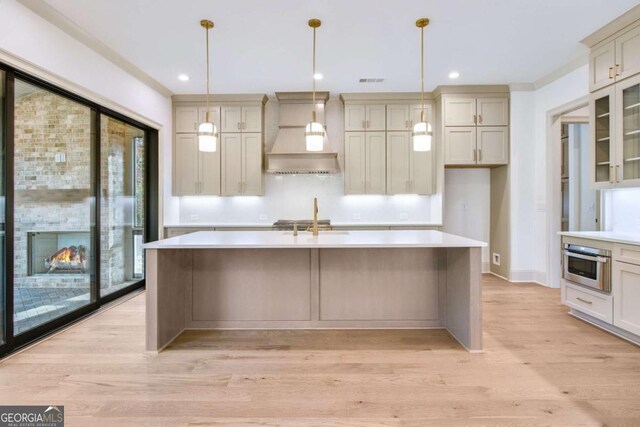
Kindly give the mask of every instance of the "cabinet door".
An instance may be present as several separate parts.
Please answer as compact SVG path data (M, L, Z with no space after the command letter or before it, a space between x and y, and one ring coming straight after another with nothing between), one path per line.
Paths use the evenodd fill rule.
M242 138L242 194L255 196L263 194L262 155L262 133L243 133Z
M248 107L242 107L242 122L241 127L243 132L262 132L262 106L250 106Z
M221 139L221 194L225 196L242 195L242 135L238 133L230 133L228 134L222 134Z
M477 163L485 165L495 165L508 164L508 153L509 155L508 144L509 136L507 127L479 127L477 130Z
M477 155L476 148L476 127L447 127L444 133L445 165L465 165L476 164Z
M180 106L175 108L175 133L193 133L197 132L198 124L198 107L194 106Z
M365 131L366 109L364 105L356 105L346 104L345 107L345 131Z
M431 151L423 152L417 152L412 150L411 143L409 152L410 156L410 193L415 194L426 195L433 194L435 190L435 172L434 161L435 156L433 145Z
M476 125L476 98L451 98L449 97L444 99L444 126L472 126Z
M216 127L219 133L220 129L220 106L209 106L209 118ZM198 112L199 110L199 123L202 123L206 121L206 114L207 110L206 106L204 107L199 107Z
M616 183L623 186L640 186L640 75L626 80L616 85L616 92L615 96L616 108L615 122L617 126L615 142L616 158L616 169L614 175Z
M614 136L615 124L614 119L615 115L615 86L610 86L591 94L589 104L590 124L589 128L590 136L590 144L592 164L590 165L591 175L591 183L594 188L608 188L614 186L614 179L616 159L614 141Z
M365 194L365 188L366 170L365 166L366 160L366 141L365 132L347 132L345 135L345 194Z
M613 314L614 316L614 325L629 332L640 335L640 266L614 261L612 275L612 291L614 306Z
M221 179L221 163L220 148L218 144L218 150L215 152L199 152L200 187L199 190L201 195L221 195L221 189L220 185Z
M386 132L366 132L366 194L386 194Z
M480 126L509 126L509 98L477 98L477 124Z
M365 119L366 123L366 131L384 131L386 128L386 105L366 105L366 115Z
M412 151L410 136L409 132L406 131L402 132L387 132L387 194L403 194L410 193L410 151Z
M174 155L174 188L173 195L178 196L191 195L195 195L199 194L200 187L198 174L199 168L199 156L197 134L176 134L175 138Z
M221 132L241 132L242 112L241 107L236 107L223 106L221 109Z
M640 26L633 29L622 35L615 40L616 74L616 78L618 81L634 75L640 72Z
M589 59L589 85L591 93L592 92L615 82L615 42L612 41L604 45L594 49L591 49Z
M387 122L386 127L387 131L404 131L412 129L410 124L411 118L410 113L410 109L409 105L387 105L386 111L387 117Z

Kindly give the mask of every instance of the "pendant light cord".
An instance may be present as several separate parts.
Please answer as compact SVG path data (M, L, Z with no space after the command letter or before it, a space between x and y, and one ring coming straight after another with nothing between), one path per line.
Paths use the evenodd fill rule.
M421 115L421 121L424 122L425 120L425 115L424 92L424 27L421 27L421 102L422 106Z
M209 50L209 28L206 28L206 67L206 114L205 121L210 124L209 117L209 101L210 83L210 79L209 75L210 73Z
M313 31L313 58L312 62L313 72L312 76L313 84L312 100L313 106L312 117L312 121L315 122L316 120L316 100L315 96L316 88L316 80L315 76L316 72L316 29L314 26Z

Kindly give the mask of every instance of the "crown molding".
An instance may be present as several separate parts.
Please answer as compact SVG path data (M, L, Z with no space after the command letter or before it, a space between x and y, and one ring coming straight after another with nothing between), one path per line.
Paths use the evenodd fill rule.
M583 66L588 64L589 58L588 52L578 57L543 77L533 83L535 90L537 90L570 73L578 69Z
M640 20L640 5L636 5L623 14L616 18L615 19L581 40L581 43L590 48L594 47L597 44L634 23Z

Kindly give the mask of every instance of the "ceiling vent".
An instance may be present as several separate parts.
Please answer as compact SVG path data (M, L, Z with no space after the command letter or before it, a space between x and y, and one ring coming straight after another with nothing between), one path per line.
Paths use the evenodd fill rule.
M384 82L384 78L360 78L359 81L361 83L380 83Z

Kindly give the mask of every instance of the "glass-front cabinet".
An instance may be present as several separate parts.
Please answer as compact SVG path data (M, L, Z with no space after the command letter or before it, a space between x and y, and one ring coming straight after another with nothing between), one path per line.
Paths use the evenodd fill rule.
M617 84L593 93L590 99L590 114L593 164L592 169L592 179L594 188L633 187L640 187L640 75L623 81Z

